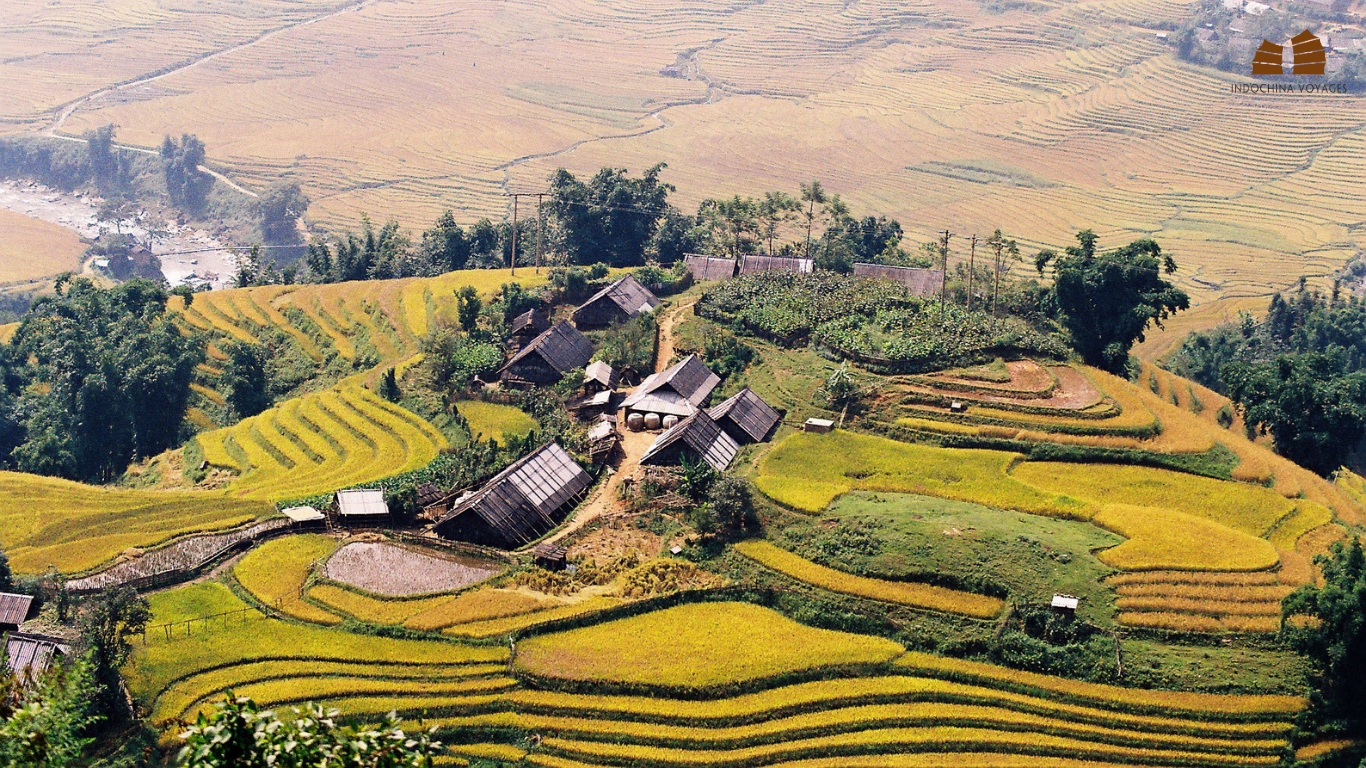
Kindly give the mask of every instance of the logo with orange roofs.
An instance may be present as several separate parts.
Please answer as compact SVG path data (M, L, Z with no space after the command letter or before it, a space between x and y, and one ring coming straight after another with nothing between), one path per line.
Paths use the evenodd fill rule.
M1325 75L1326 51L1320 39L1306 29L1291 39L1293 65L1290 74L1299 75ZM1256 52L1252 62L1251 75L1286 75L1284 64L1284 46L1264 40Z

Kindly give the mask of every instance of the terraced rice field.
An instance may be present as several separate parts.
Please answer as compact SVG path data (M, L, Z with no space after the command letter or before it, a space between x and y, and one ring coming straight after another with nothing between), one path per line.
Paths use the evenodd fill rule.
M0 283L30 280L56 275L61 272L78 270L86 245L74 230L0 208Z
M69 575L95 570L128 551L155 547L185 534L227 529L276 514L273 508L260 502L229 498L220 493L183 493L105 489L53 478L6 472L0 474L0 540L15 572L37 574L52 566Z
M313 202L311 214L331 228L353 225L360 212L425 226L449 205L465 220L507 213L506 190L537 188L556 165L590 173L605 165L641 169L665 160L684 205L709 196L754 192L819 177L858 209L898 216L917 241L946 226L961 234L1005 227L1028 247L1069 244L1073 231L1093 226L1105 247L1153 233L1183 266L1176 278L1199 298L1260 296L1305 274L1325 275L1359 248L1366 109L1350 97L1239 96L1228 87L1242 77L1184 65L1152 33L1179 25L1195 12L1190 0L1092 0L1003 10L937 0L908 3L775 2L759 4L586 0L564 3L361 2L250 0L229 15L214 6L163 7L127 0L87 8L19 0L3 8L4 78L0 78L0 127L29 133L51 124L60 107L104 87L170 68L165 76L79 104L60 130L73 133L115 122L126 140L153 147L165 133L196 132L235 179L256 190L281 177L299 179ZM458 57L445 55L451 38L470 41ZM75 76L50 62L80 61Z
M378 397L353 378L329 390L292 399L230 427L198 435L197 439L209 464L238 472L240 476L229 485L228 493L235 497L274 500L299 498L363 483L425 466L449 443L437 429L413 413Z
M1022 461L1021 455L995 451L935 448L837 431L828 435L797 433L784 439L758 461L755 486L778 502L809 513L821 510L839 495L854 490L902 492L973 502L1004 509L1085 520L1126 537L1126 542L1097 554L1102 563L1128 573L1119 578L1143 579L1143 572L1158 573L1147 592L1135 593L1130 585L1120 589L1116 620L1127 625L1187 631L1271 631L1279 626L1279 596L1312 577L1308 553L1321 552L1342 534L1331 509L1306 498L1288 498L1265 486L1137 466ZM1268 586L1270 590L1208 589L1223 578L1231 585ZM844 592L813 574L791 574L821 587ZM1349 504L1346 495L1335 494L1336 503Z
M1288 746L1292 720L1305 701L1291 696L1231 696L1120 689L911 652L887 640L805 627L765 608L741 603L702 603L685 605L522 641L510 668L506 646L374 637L267 618L255 612L209 629L165 637L155 629L136 649L128 673L132 693L157 725L192 716L231 689L275 708L317 699L353 717L376 717L392 709L415 724L439 726L455 760L495 756L542 766L597 766L632 761L663 765L868 765L943 765L943 761L984 766L1076 766L1158 764L1225 766L1274 765ZM152 596L155 625L244 608L245 604L220 583L207 581ZM527 675L541 681L573 681L573 691L525 686ZM714 696L680 698L679 692L706 690Z

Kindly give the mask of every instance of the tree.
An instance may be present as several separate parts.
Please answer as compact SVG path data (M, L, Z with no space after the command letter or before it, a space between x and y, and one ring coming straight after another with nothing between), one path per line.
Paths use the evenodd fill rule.
M476 330L478 318L482 308L482 303L478 293L473 286L465 285L457 293L457 315L460 326L468 334Z
M90 665L85 659L75 658L50 668L34 685L15 688L16 702L0 695L0 768L68 768L79 763L85 749L93 740L84 734L100 719L91 711L92 677ZM0 666L0 677L7 677L7 670Z
M297 182L281 182L271 186L257 201L262 238L265 242L289 244L300 240L297 223L305 214L310 202Z
M1324 476L1340 467L1345 458L1366 436L1366 372L1344 373L1344 354L1336 351L1328 353L1316 352L1281 356L1269 363L1234 362L1224 366L1221 376L1230 396L1244 416L1245 421L1262 433L1272 435L1277 452Z
M700 204L698 214L699 227L713 252L726 254L733 258L756 252L761 230L759 216L759 205L753 198L737 196L727 199L707 199Z
M381 378L379 389L380 396L389 401L389 402L398 403L402 396L397 380L396 368L390 367L384 373Z
M1319 680L1316 702L1328 716L1358 719L1366 715L1366 667L1360 662L1366 650L1366 561L1359 538L1352 536L1349 543L1334 543L1329 555L1314 558L1323 573L1322 585L1310 584L1300 587L1282 602L1282 636L1315 664Z
M1020 261L1020 253L1018 244L1014 239L1006 238L999 228L985 241L993 253L992 274L993 278L992 299L992 315L997 314L1001 281L1009 272L1014 263Z
M411 734L401 729L399 719L392 711L379 726L344 727L338 724L340 713L312 703L302 710L295 707L293 720L281 719L272 711L262 712L249 698L230 696L207 715L203 713L182 735L185 745L177 757L181 768L361 768L430 768L442 745L434 739L431 732Z
M823 384L822 389L828 405L833 410L846 411L852 405L856 404L861 393L857 380L848 367L847 361L834 370Z
M768 243L768 255L774 256L774 241L779 231L800 213L800 202L791 196L780 191L769 191L758 204L758 216L761 226L761 235Z
M131 588L126 586L102 591L82 605L79 623L83 642L87 647L94 680L98 687L96 700L103 712L110 713L117 711L122 703L119 687L119 671L127 661L132 649L131 638L142 633L151 617L149 602Z
M807 204L807 210L801 212L806 224L806 236L805 251L808 258L812 258L812 233L817 214L816 205L824 206L827 202L827 197L821 184L818 180L814 180L809 184L800 184L800 198L802 202Z
M178 142L168 135L164 137L160 150L168 195L175 206L191 211L202 210L215 179L200 169L206 158L205 145L194 135L184 134Z
M1 547L0 549L0 592L12 592L14 588L13 576L10 564L7 555Z
M1074 347L1086 363L1117 374L1125 374L1129 364L1129 351L1135 342L1142 341L1149 322L1161 327L1163 321L1178 310L1187 309L1190 303L1187 294L1162 278L1162 272L1173 274L1178 267L1170 255L1164 255L1155 240L1143 239L1104 254L1097 253L1095 233L1085 230L1076 235L1080 245L1071 247L1061 256L1045 251L1035 258L1040 275L1051 262L1054 269L1054 283L1050 296L1051 302L1071 335Z
M716 522L724 529L731 532L738 532L754 528L759 522L753 503L752 492L748 479L732 474L723 474L712 483L707 493L707 503Z
M424 231L419 248L424 260L438 271L451 271L465 269L471 254L471 243L464 230L455 220L452 211L446 210L429 230Z
M223 350L226 356L221 379L227 401L239 417L246 418L260 413L270 407L272 402L270 391L266 350L260 346L238 341L224 343Z
M644 263L646 247L651 241L660 222L670 209L667 200L674 186L660 181L659 176L666 165L661 163L649 168L638 178L631 178L624 168L603 168L585 183L563 168L552 174L547 211L557 226L562 246L572 262L585 265L600 262L616 267L638 266Z

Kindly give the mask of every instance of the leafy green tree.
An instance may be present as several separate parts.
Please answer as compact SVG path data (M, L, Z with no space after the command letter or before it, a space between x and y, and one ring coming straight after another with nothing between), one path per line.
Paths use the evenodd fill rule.
M397 380L397 373L395 368L391 367L384 372L381 378L379 389L380 396L391 402L397 403L401 398L401 392Z
M501 312L504 323L511 323L513 319L531 309L539 307L541 303L539 298L527 292L525 288L518 283L505 283L500 289L495 305L495 309Z
M213 713L201 715L182 735L185 745L177 758L180 768L429 768L442 745L429 732L412 734L404 731L397 716L391 712L379 726L344 727L338 724L340 713L311 703L305 710L294 709L294 719L281 719L272 711L262 711L248 698L230 696L227 700L216 705Z
M92 712L91 695L93 690L91 666L85 659L75 658L50 668L35 684L21 688L10 684L11 696L0 696L0 768L67 768L79 764L86 747L94 741L86 734L99 718ZM0 694L8 687L0 680ZM6 670L0 666L0 676L5 676Z
M1314 663L1319 678L1316 703L1328 717L1359 720L1366 715L1366 666L1360 662L1366 651L1366 559L1359 539L1353 535L1349 543L1335 542L1329 555L1320 555L1315 560L1323 572L1322 585L1310 584L1303 586L1285 598L1282 604L1282 636Z
M740 476L731 474L723 474L712 483L707 493L707 504L719 526L730 532L739 532L757 527L759 521L754 507L752 491L748 480Z
M434 386L459 392L468 389L476 377L483 377L497 370L504 358L498 347L462 334L451 328L440 328L423 343L425 355L423 365Z
M412 243L396 221L391 221L377 229L367 215L363 216L360 233L350 232L333 238L331 242L323 240L309 245L305 260L309 279L315 282L326 283L400 277L416 274L416 266L412 251Z
M768 256L775 255L774 242L779 232L801 213L801 202L782 191L769 191L759 203L757 212L760 223L760 234L767 243Z
M657 326L654 314L643 314L604 331L600 338L596 358L607 363L615 369L628 375L642 376L654 370L655 358L657 351Z
M644 263L646 248L669 209L668 196L674 190L673 186L660 181L659 175L666 166L661 163L649 168L638 178L631 178L623 168L603 168L585 183L563 168L552 174L547 210L557 226L562 246L573 263L585 265L602 262L614 267L638 266Z
M267 366L267 351L261 346L238 341L224 343L225 361L221 380L225 389L225 396L229 404L240 417L246 418L260 413L271 406L270 384Z
M665 265L677 263L688 254L698 252L701 248L696 218L669 207L659 221L654 234L646 248L646 258Z
M813 257L812 242L813 228L818 217L817 206L824 207L828 200L824 189L818 180L814 180L809 184L800 184L800 201L806 205L806 211L800 211L806 226L805 251L808 258Z
M111 713L119 709L122 702L119 686L119 671L127 661L132 649L131 638L142 633L151 617L149 602L131 588L126 586L102 591L82 604L79 621L83 642L87 646L93 677L98 689L96 700L103 712Z
M706 199L699 205L698 216L699 228L710 251L733 258L757 252L762 229L759 217L760 204L752 198L736 196L728 199Z
M202 209L215 179L199 169L207 157L204 143L192 134L184 134L179 141L168 135L164 137L160 150L167 191L173 204L186 210L195 211Z
M1344 355L1339 351L1333 353L1314 352L1295 355L1284 355L1269 363L1231 363L1225 366L1221 376L1230 396L1242 413L1246 422L1262 433L1271 435L1280 454L1320 474L1326 475L1340 467L1344 459L1366 436L1366 371L1344 372Z
M1049 264L1053 265L1054 283L1051 294L1052 303L1072 337L1073 345L1085 362L1116 374L1126 374L1129 363L1129 352L1134 343L1142 340L1150 322L1161 328L1162 321L1190 304L1187 294L1162 278L1162 272L1173 274L1178 267L1170 255L1164 255L1155 240L1143 239L1106 253L1097 253L1096 236L1090 229L1077 234L1079 245L1070 247L1060 256L1050 251L1041 252L1036 258L1036 266L1041 275Z
M292 244L300 241L300 235L297 224L307 211L310 202L297 182L281 182L270 187L257 201L261 232L264 241L276 244Z
M457 315L460 326L468 334L476 330L478 318L482 309L482 301L473 286L465 285L457 293Z
M452 211L447 210L438 219L432 227L424 232L419 248L425 260L440 271L453 271L465 268L471 256L471 243L464 230L455 220Z

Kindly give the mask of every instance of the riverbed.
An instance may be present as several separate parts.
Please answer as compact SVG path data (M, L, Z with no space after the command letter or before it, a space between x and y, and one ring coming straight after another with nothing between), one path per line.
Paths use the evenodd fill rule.
M151 250L161 260L162 272L171 286L210 284L215 290L230 286L236 271L236 258L225 246L206 231L171 221L161 223L162 232L154 239L148 237L149 214L144 213L138 222L124 226L124 231L132 234L144 243L152 242ZM92 240L113 227L98 221L97 213L103 201L98 197L81 193L68 193L33 182L0 179L0 208L8 210L71 229L84 238Z

